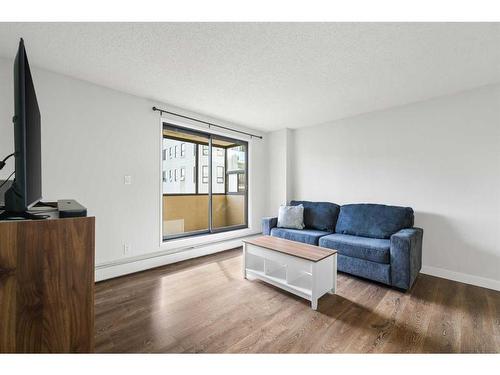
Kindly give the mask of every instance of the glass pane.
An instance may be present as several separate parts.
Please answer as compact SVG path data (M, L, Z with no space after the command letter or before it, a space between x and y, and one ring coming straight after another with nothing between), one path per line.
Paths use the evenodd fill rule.
M246 224L246 179L244 178L246 170L246 143L223 139L219 140L215 136L212 141L214 145L221 145L212 147L212 188L213 192L212 203L212 225L213 229L220 229L235 226L240 226Z
M208 137L204 138L196 134L195 136L189 132L169 127L164 127L163 149L162 154L166 156L162 162L163 223L163 238L169 238L185 234L209 231L209 198L207 194L197 194L197 173L202 170L197 168L196 164L197 158L197 150L203 140L208 144ZM208 187L208 179L204 185Z
M246 168L246 145L239 145L233 147L227 148L228 172L240 172L244 173Z

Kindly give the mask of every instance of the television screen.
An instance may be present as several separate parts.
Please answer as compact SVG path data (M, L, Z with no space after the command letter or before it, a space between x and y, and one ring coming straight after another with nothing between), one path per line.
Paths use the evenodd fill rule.
M41 127L40 129L41 118L36 95L27 58L25 52L24 66L25 86L25 109L24 113L25 121L26 147L25 151L26 177L26 194L27 206L29 207L37 202L42 198L41 183Z
M21 39L14 65L14 85L15 107L14 126L15 160L15 177L11 187L5 194L5 211L12 213L24 213L42 198L41 175L41 117L23 40Z

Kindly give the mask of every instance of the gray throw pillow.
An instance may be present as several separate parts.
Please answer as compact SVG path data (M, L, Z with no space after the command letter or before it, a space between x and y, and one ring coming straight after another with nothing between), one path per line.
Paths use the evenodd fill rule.
M278 220L277 227L283 228L298 229L303 229L304 227L303 216L304 218L304 209L303 205L298 205L296 206L280 206L278 216Z

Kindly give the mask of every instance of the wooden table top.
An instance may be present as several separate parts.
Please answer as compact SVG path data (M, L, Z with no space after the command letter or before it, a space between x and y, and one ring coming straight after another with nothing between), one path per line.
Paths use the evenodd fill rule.
M271 236L262 236L255 238L242 240L246 243L294 256L315 262L319 261L336 253L336 250L328 249L321 247L302 243Z

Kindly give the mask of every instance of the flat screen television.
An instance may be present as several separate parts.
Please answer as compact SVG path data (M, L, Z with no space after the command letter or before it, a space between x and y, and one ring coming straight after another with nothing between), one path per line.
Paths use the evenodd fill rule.
M15 177L11 187L5 192L5 213L1 216L16 216L33 219L45 218L46 216L35 215L28 213L29 209L42 199L41 144L41 116L23 39L21 38L14 64L14 91L15 113L14 119Z

